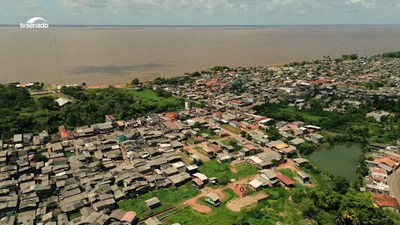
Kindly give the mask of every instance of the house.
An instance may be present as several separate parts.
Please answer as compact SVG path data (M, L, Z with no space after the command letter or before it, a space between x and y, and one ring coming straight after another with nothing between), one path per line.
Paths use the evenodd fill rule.
M201 173L195 173L191 175L193 176L192 177L193 185L198 188L202 188L204 185L204 184L208 183L208 177L205 175Z
M396 198L393 197L388 195L382 194L372 194L372 197L375 203L378 207L386 208L399 212L400 208L400 205L396 199Z
M115 209L115 203L116 203L114 199L112 198L101 201L99 201L93 204L92 207L97 211L104 211L102 210L110 211L114 209Z
M294 161L294 162L297 167L299 167L304 165L310 162L306 159L302 158L296 158L292 160Z
M255 166L260 169L264 169L272 167L274 162L276 161L280 161L281 157L279 153L272 151L268 151L270 152L265 152L257 154L258 155L251 156L247 158L247 161Z
M276 175L274 171L270 169L262 169L264 170L260 170L260 176L268 181L271 185L272 186L276 186L279 182L279 180Z
M186 166L186 171L190 174L196 173L198 170L198 166L196 165L190 165Z
M286 156L289 156L293 154L297 149L296 147L289 145L288 147L278 150L278 152Z
M13 138L13 143L15 144L19 144L23 142L23 134L15 134Z
M62 107L68 104L72 103L72 101L66 98L61 97L55 100L59 107Z
M253 155L256 154L257 150L257 147L253 146L255 145L250 144L246 144L242 147L244 148L240 151L243 152L245 156Z
M399 166L399 162L398 164L397 162L393 160L388 157L379 157L381 158L377 158L373 160L373 161L377 163L381 163L386 165L394 169L395 169Z
M263 187L263 183L261 182L257 179L254 179L249 182L249 187L253 190L258 191L262 189Z
M319 143L323 142L324 138L322 135L313 133L311 134L308 135L308 136L311 141L318 144Z
M297 146L305 142L305 140L301 138L297 137L298 138L295 138L289 141L289 144L296 146Z
M293 187L295 183L295 182L291 180L291 179L280 173L277 173L277 177L283 186L284 186L288 188Z
M188 173L184 172L180 173L179 173L175 175L168 177L171 181L173 185L178 186L183 185L186 181L190 179L191 177Z
M151 217L146 220L144 222L145 225L162 225L162 224L158 218L156 217Z
M152 197L154 198L151 198L145 201L146 206L150 209L153 209L158 207L161 206L161 202L160 201L157 197Z
M221 202L218 195L212 192L210 193L208 193L205 197L206 202L207 202L212 205L216 207L218 207L221 203Z
M58 129L60 136L62 140L68 140L69 138L69 134L64 126L60 126L59 128L58 126Z
M288 146L287 144L280 140L276 140L278 141L274 141L267 143L267 146L273 150L278 151L282 149L287 148Z
M232 156L229 154L219 154L216 156L216 160L220 163L227 163L232 161Z
M310 176L306 173L302 171L298 171L297 174L298 177L300 181L304 184L306 184L311 183Z
M366 114L367 119L369 117L370 117L374 119L375 121L380 122L381 122L382 117L389 116L390 114L389 112L381 111L379 112L371 112Z

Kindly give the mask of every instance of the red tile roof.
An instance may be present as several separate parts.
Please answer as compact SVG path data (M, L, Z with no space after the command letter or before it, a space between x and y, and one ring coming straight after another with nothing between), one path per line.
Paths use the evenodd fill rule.
M280 173L277 173L277 178L283 183L287 186L295 185L294 184L295 182L291 180L291 179Z

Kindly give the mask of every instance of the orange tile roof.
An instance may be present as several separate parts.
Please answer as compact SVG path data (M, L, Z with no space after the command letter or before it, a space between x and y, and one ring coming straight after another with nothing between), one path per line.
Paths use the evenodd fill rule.
M382 194L372 194L372 197L376 204L380 207L389 207L397 209L400 209L400 205L397 200L393 197L388 195Z
M254 150L257 148L255 146L250 144L247 144L243 146L249 150Z
M136 213L135 213L131 211L130 211L126 213L125 214L122 218L122 221L126 221L130 223L131 223L135 220L136 216Z
M174 112L168 112L170 113L166 113L165 116L166 117L172 120L177 118L178 114Z
M386 174L387 174L385 170L383 170L385 169L375 168L371 170L375 173Z
M251 124L250 127L252 130L258 130L259 129L259 125L255 124Z
M63 139L67 139L69 138L69 134L68 133L64 126L60 126L58 129L61 137Z
M380 157L382 158L377 158L373 160L375 162L382 163L387 165L393 168L396 166L396 162L394 161L389 158L385 157Z
M222 118L222 112L215 112L214 115L215 117Z

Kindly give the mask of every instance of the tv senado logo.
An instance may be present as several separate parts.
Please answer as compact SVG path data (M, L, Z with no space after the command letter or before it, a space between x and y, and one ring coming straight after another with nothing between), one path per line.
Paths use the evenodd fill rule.
M40 17L34 17L30 19L24 24L25 23L20 23L20 28L25 28L29 29L33 28L42 29L49 28L49 26L48 22L44 19Z

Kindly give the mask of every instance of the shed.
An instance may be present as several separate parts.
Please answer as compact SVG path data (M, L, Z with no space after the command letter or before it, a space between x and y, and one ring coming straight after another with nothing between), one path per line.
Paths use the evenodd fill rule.
M220 199L218 195L212 192L210 193L209 193L205 196L205 200L212 205L216 207L220 205L221 203Z
M149 209L153 209L158 207L161 206L161 202L160 201L157 197L152 197L154 198L151 198L145 201L145 203Z

